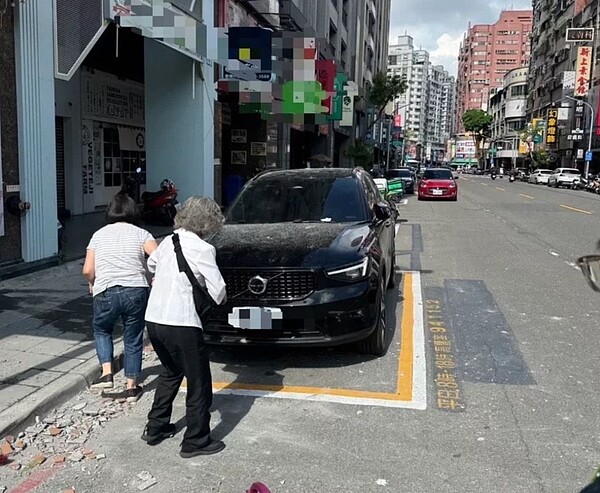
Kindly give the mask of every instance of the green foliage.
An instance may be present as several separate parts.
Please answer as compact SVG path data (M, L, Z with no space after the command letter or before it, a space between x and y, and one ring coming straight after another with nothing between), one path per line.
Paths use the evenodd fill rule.
M488 132L493 119L493 117L481 109L470 109L465 112L462 118L463 124L466 131L482 136Z
M550 156L548 152L544 149L540 149L531 153L531 157L533 162L533 167L536 168L548 169L552 169L556 166L550 166Z
M368 127L367 131L375 125L381 118L387 105L406 91L407 87L407 82L398 75L388 75L384 72L380 72L374 76L372 86L367 95L367 99L370 105L376 108L377 115Z
M370 169L373 163L373 147L359 140L352 146L347 150L347 156L353 159L355 166L361 166L366 169Z

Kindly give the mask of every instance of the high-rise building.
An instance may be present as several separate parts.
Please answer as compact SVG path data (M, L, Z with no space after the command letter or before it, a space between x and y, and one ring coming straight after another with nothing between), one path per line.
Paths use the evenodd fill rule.
M394 103L394 112L400 114L405 129L406 157L419 160L424 159L441 160L445 152L445 145L453 130L455 91L455 79L440 65L433 65L430 60L430 54L425 50L415 48L412 36L405 35L398 37L397 43L390 46L388 60L388 73L400 75L407 83L407 89Z
M528 65L530 52L530 37L532 29L533 11L529 10L502 11L498 21L493 24L478 24L469 27L461 44L458 63L456 111L456 121L459 132L464 130L462 126L462 117L465 111L472 109L487 109L490 95L492 90L502 85L504 76L511 70Z

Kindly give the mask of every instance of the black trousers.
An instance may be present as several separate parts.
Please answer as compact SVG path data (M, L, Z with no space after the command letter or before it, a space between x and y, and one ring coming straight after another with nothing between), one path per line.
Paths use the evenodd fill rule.
M182 443L191 448L205 446L210 441L210 408L213 400L212 383L208 352L201 329L190 327L179 327L156 324L148 322L147 325L149 337L154 349L164 368L157 380L157 387L152 408L148 415L148 427L150 432L157 431L171 421L172 405L184 377L187 379L186 415L187 428Z

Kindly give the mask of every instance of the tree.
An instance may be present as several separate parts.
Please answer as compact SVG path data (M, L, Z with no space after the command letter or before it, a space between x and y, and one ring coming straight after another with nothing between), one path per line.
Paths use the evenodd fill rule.
M465 112L462 118L464 128L467 132L471 132L474 136L476 148L477 158L479 162L479 167L483 167L483 145L486 139L489 135L490 126L494 118L481 109L470 109Z
M374 76L372 85L367 95L367 99L369 103L376 108L376 116L367 128L367 134L383 116L386 106L406 91L407 85L405 80L398 75L388 75L384 72L380 72Z
M355 144L348 149L346 153L347 156L353 159L355 166L361 166L366 169L370 169L373 163L373 147L359 140Z

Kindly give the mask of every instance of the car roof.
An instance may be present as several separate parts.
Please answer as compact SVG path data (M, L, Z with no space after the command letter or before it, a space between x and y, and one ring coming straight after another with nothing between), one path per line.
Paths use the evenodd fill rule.
M317 178L342 178L354 176L363 171L362 168L305 168L301 169L290 169L286 170L282 169L275 169L265 170L253 179L258 179L266 176L276 178L291 178L295 176L300 177L309 177L313 176Z
M426 171L439 171L443 170L444 171L452 171L451 168L445 167L430 167L432 168L427 168Z

